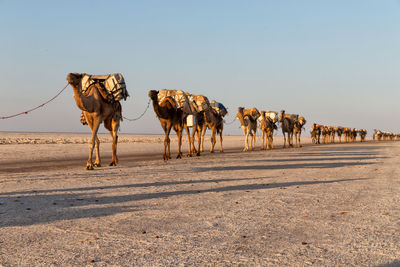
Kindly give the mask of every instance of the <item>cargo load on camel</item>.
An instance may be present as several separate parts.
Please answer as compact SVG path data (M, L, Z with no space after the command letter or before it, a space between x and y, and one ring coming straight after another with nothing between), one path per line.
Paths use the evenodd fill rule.
M105 90L104 94L102 94L105 99L109 102L113 102L117 101L124 100L129 96L123 76L119 72L114 74L104 75L93 75L83 74L82 81L82 91L84 94L90 86L95 83L100 83Z
M192 108L188 97L188 94L181 90L175 90L163 89L159 91L158 96L158 102L160 103L167 97L171 97L174 101L178 109L180 109L185 113L189 114L193 114L195 113Z
M196 113L197 113L210 109L211 107L210 103L207 97L203 95L194 95L186 93L188 97L189 101L193 111Z
M215 101L214 100L210 102L211 107L221 116L223 117L228 113L227 110L223 104Z

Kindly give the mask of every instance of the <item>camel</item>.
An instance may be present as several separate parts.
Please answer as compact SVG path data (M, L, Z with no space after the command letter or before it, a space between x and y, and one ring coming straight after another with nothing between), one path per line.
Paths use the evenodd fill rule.
M277 126L275 124L277 121L277 115L275 112L271 112L261 111L261 115L259 119L260 123L260 127L262 135L262 150L273 149L273 133L276 128L277 130ZM273 118L271 118L271 115L273 115Z
M241 123L241 127L245 135L245 146L243 150L243 151L254 150L256 133L257 127L257 119L256 119L252 116L248 114L245 115L244 112L245 109L243 107L239 107L238 110L236 117L240 122ZM249 134L251 137L251 139L250 148L248 142L248 138ZM258 113L259 114L258 110L254 109L254 114Z
M330 143L335 143L335 137L336 131L336 127L330 126L327 128L329 129Z
M211 144L210 153L214 153L214 149L216 142L216 134L220 134L220 152L223 153L223 137L222 137L224 122L223 117L219 114L212 108L210 108L201 112L198 117L197 122L197 128L193 132L193 136L195 132L197 133L199 150L197 155L204 151L204 145L205 133L207 129L211 129Z
M311 126L311 135L313 142L313 143L318 144L320 144L321 129L321 125L319 125L315 123Z
M182 132L184 125L184 114L182 110L177 108L175 101L170 97L165 97L159 104L158 97L158 91L154 90L149 91L149 96L153 103L153 107L156 114L158 118L165 133L164 144L164 152L163 157L164 161L171 159L170 152L170 140L169 135L172 127L176 133L178 137L178 153L177 158L182 158L181 146L182 142Z
M302 147L300 140L300 138L303 126L305 125L306 121L304 117L300 116L301 117L298 117L294 124L293 133L296 142L296 146L298 147Z
M100 124L104 123L105 128L109 131L113 139L112 146L112 160L109 166L115 166L118 164L117 151L118 131L120 123L122 120L122 108L119 101L109 102L107 100L107 94L104 87L101 83L95 83L89 86L85 93L82 93L82 85L81 81L84 75L79 73L69 73L66 79L73 89L75 102L79 109L81 109L86 122L89 126L92 132L91 139L89 143L89 157L86 166L86 170L92 170L96 167L101 167L100 150L100 142L97 135ZM94 146L96 146L96 160L93 164L92 158Z
M356 128L352 128L351 131L350 135L351 141L351 142L355 142L356 140L357 135L358 131Z
M281 115L280 113L279 121L281 124L282 131L284 138L284 143L283 148L287 147L286 146L286 137L285 133L287 133L288 146L291 147L293 147L293 141L292 143L293 136L294 122L293 118L292 118L288 116L285 116L289 114L285 114L285 110L281 110Z
M340 127L336 127L336 131L339 141L339 143L341 143L342 133L343 135L344 128L339 126Z
M365 142L365 139L367 134L367 130L365 129L361 129L358 131L359 137L360 135L361 142Z
M321 128L321 132L323 143L324 144L325 144L329 142L330 133L329 135L329 127L327 126L322 126Z

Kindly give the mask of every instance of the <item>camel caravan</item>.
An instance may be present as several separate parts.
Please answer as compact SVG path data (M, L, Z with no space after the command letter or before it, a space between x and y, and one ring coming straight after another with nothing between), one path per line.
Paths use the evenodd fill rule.
M199 155L204 151L204 137L208 128L211 132L211 143L210 152L213 153L217 142L216 137L218 133L220 141L220 152L223 152L223 140L224 118L228 113L226 108L222 103L211 101L204 95L196 95L180 90L163 89L158 91L150 90L148 94L155 113L165 134L163 160L171 160L170 143L170 133L172 129L176 132L178 139L178 151L177 158L182 158L182 136L184 129L188 139L188 156ZM69 73L66 79L73 89L76 105L81 111L81 123L90 127L92 133L89 143L89 154L86 169L91 170L95 167L101 167L100 150L100 142L97 135L100 124L104 123L105 128L109 131L112 137L112 159L110 166L118 165L117 150L118 132L122 116L121 100L125 100L129 96L123 76L119 73L107 75L89 75L85 73ZM256 107L247 109L239 106L235 119L239 121L245 137L243 151L255 150L257 129L260 129L262 142L261 150L269 150L274 148L273 141L274 134L279 124L284 138L283 148L290 147L301 147L301 136L306 121L304 117L297 114L289 114L282 110L280 112L264 110L259 111ZM333 126L326 126L314 123L311 127L312 142L316 144L335 143L335 136L339 143L343 142L356 142L357 134L364 143L368 130ZM373 140L400 140L400 134L395 134L374 129ZM96 147L96 159L93 163L93 151ZM197 145L194 141L197 136Z
M195 154L199 156L204 150L204 137L207 129L211 129L211 147L210 152L213 153L216 142L216 134L218 133L220 137L220 152L223 152L223 117L227 114L227 110L222 103L214 101L209 101L207 97L202 95L195 95L179 90L172 90L164 89L159 91L153 90L149 91L149 96L152 101L155 114L158 118L165 133L163 160L171 159L170 150L170 140L169 135L172 128L178 136L178 153L177 158L181 158L182 154L181 149L183 128L186 131L188 139L188 156ZM197 150L195 144L195 135L197 135ZM193 129L191 134L189 127Z
M393 140L399 141L400 139L400 134L395 134L391 132L383 131L375 129L374 128L373 139L373 140L382 141L395 141Z
M360 142L365 142L367 134L367 129L360 129L336 126L327 126L319 124L314 123L311 127L311 136L313 144L320 144L335 143L335 136L337 136L338 143L342 143L342 135L345 143L355 142L357 138L357 134L360 138Z
M243 107L239 107L236 117L241 122L241 127L245 136L245 143L243 151L254 150L255 146L257 127L261 130L262 143L261 150L273 149L273 138L274 130L277 130L277 122L281 124L282 131L284 138L284 143L283 148L286 148L286 141L289 147L293 147L293 137L295 137L296 147L301 147L300 136L306 121L302 116L291 114L287 114L283 109L278 117L278 112L272 111L266 111L262 110L261 112L256 108L246 109ZM261 124L257 126L257 120ZM248 141L250 135L250 146Z

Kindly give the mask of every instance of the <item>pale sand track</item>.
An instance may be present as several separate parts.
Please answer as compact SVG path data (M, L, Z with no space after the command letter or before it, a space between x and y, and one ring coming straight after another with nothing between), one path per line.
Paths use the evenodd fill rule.
M120 167L104 167L90 171L84 171L88 147L83 144L44 144L0 145L0 264L7 266L70 265L119 266L199 265L224 266L240 265L247 266L375 266L385 264L400 265L400 168L400 142L373 142L314 146L309 144L300 149L279 149L272 151L239 152L244 137L226 137L226 153L205 154L200 157L185 158L164 163L161 159L162 146L157 135L147 139L130 136L126 142L119 145ZM105 166L110 158L110 144L102 144ZM50 134L46 138L60 138Z

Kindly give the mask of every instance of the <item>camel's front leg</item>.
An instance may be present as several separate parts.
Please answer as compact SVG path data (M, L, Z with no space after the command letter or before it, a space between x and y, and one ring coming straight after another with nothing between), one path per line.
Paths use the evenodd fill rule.
M86 169L88 170L92 170L94 169L93 160L92 162L93 151L95 144L97 136L97 134L100 124L100 120L97 118L96 118L88 125L91 127L92 133L91 139L89 145L89 157L86 165Z
M283 132L284 142L283 148L286 148L286 137L285 132Z
M262 145L261 150L265 150L267 146L268 142L267 144L267 140L265 140L265 133L263 129L261 130L262 132L262 137L261 135L262 139Z
M289 147L293 147L293 133L289 133L291 134L288 134L288 139Z
M245 134L245 146L243 150L244 151L248 151L249 147L248 146L248 137L249 133L247 131Z
M270 146L272 150L274 148L273 141L273 131L271 134L270 141Z
M298 141L299 147L302 147L301 142L301 138L300 140L301 136L301 133L299 133L298 137Z
M256 132L255 130L252 136L252 146L251 150L255 150L256 138Z

